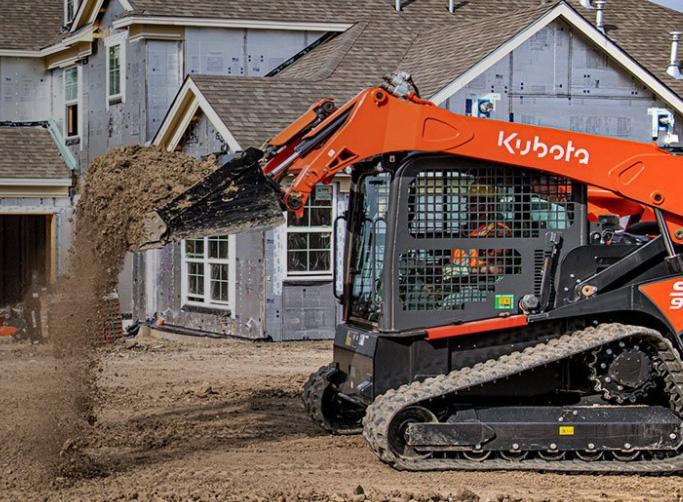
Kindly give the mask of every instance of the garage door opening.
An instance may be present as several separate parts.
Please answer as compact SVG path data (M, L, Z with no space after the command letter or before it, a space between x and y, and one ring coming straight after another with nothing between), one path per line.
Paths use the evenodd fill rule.
M36 286L45 285L52 280L54 269L54 233L52 227L53 215L0 215L0 307L21 302L31 287L35 276L37 282Z

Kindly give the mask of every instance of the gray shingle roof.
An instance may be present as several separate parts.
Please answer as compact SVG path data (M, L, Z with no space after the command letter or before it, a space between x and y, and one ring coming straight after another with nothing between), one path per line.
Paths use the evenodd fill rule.
M355 0L340 0L333 3L346 9L343 19L356 19L353 27L316 48L272 78L192 77L242 146L259 145L289 123L320 97L332 94L341 103L367 84L376 84L383 75L399 68L410 70L423 96L429 97L555 6L558 2L540 4L540 0L471 0L460 2L454 14L447 12L448 0L415 0L407 5L400 14L394 11L392 1L368 0L351 8ZM605 18L609 35L624 50L673 90L683 97L683 83L670 78L665 74L670 46L668 32L683 28L683 14L653 4L645 0L620 0L608 4ZM584 9L577 0L568 3L593 24L596 12ZM215 6L237 0L212 0ZM301 1L294 0L291 12L296 12ZM329 1L303 3L327 6ZM135 0L136 4L158 0Z
M296 80L267 79L259 77L245 77L235 78L215 76L192 76L193 81L242 147L258 146L279 132L295 118L304 112L314 101L326 96L333 96L337 102L344 102L358 92L356 86L327 82L307 82Z
M30 126L8 127L0 125L0 178L25 178L48 179L70 179L71 174L60 154L48 129L40 126Z
M363 18L367 24L351 45L335 52L336 66L326 72L329 76L355 80L360 84L402 66L410 67L423 94L428 95L445 83L444 70L449 68L453 79L558 3L552 2L540 5L539 0L512 0L508 1L472 0L460 3L454 14L447 13L445 0L414 0L400 15L395 12L380 17L370 16ZM683 30L683 13L653 4L647 0L620 0L608 4L605 16L608 33L615 43L674 91L683 96L683 81L677 81L666 74L670 47L669 31ZM323 49L330 41L305 56L296 64L283 71L281 77L306 78L321 66L317 52ZM589 22L595 24L595 11L583 8L577 0L567 0Z
M24 0L20 1L2 0L0 4L0 49L38 50L55 41L59 36L60 27L64 24L64 0Z
M449 27L438 28L419 35L399 64L399 69L410 72L424 98L431 96L485 57L496 50L503 43L512 38L534 21L553 8L554 4L546 4L532 9L513 11L504 15L494 16L453 29Z
M176 0L130 0L135 15L205 17L217 19L241 19L287 21L343 22L339 17L342 12L350 10L351 6L357 7L362 3L358 0L298 0L286 1L280 0L255 2L247 0L204 0L198 1ZM370 0L370 4L378 4L377 0ZM352 13L347 19L352 19Z

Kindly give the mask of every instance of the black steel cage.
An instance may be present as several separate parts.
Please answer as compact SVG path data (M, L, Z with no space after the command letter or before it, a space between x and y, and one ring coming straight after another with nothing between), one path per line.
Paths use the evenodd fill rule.
M399 331L428 326L518 313L518 300L525 294L539 295L549 233L560 237L560 242L585 243L585 188L565 178L508 166L478 162L450 156L437 157L413 157L400 168L392 184L391 210L387 229L385 264L382 283L385 315L384 328Z

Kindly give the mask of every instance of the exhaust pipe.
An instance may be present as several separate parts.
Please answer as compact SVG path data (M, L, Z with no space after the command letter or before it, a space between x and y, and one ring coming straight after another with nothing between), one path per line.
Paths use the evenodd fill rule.
M604 16L604 12L605 6L607 2L606 0L598 0L595 2L596 14L596 27L603 33L605 33Z
M675 31L670 33L672 37L671 50L670 63L667 69L667 74L678 80L683 79L683 75L680 70L680 62L678 58L679 43L681 36L683 32Z

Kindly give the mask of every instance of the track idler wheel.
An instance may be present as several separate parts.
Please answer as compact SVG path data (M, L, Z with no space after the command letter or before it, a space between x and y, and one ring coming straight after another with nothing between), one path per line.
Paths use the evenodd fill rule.
M413 459L424 458L428 458L431 454L423 454L416 451L408 444L407 437L408 425L415 423L431 423L438 422L437 417L428 409L421 406L410 406L400 411L394 416L388 429L389 437L389 444L391 449L394 454L400 457Z
M336 367L333 363L322 367L312 374L304 385L302 399L306 412L315 423L324 430L333 434L359 434L362 430L362 420L365 410L359 405L341 397L335 385L330 381L330 377L336 371Z

